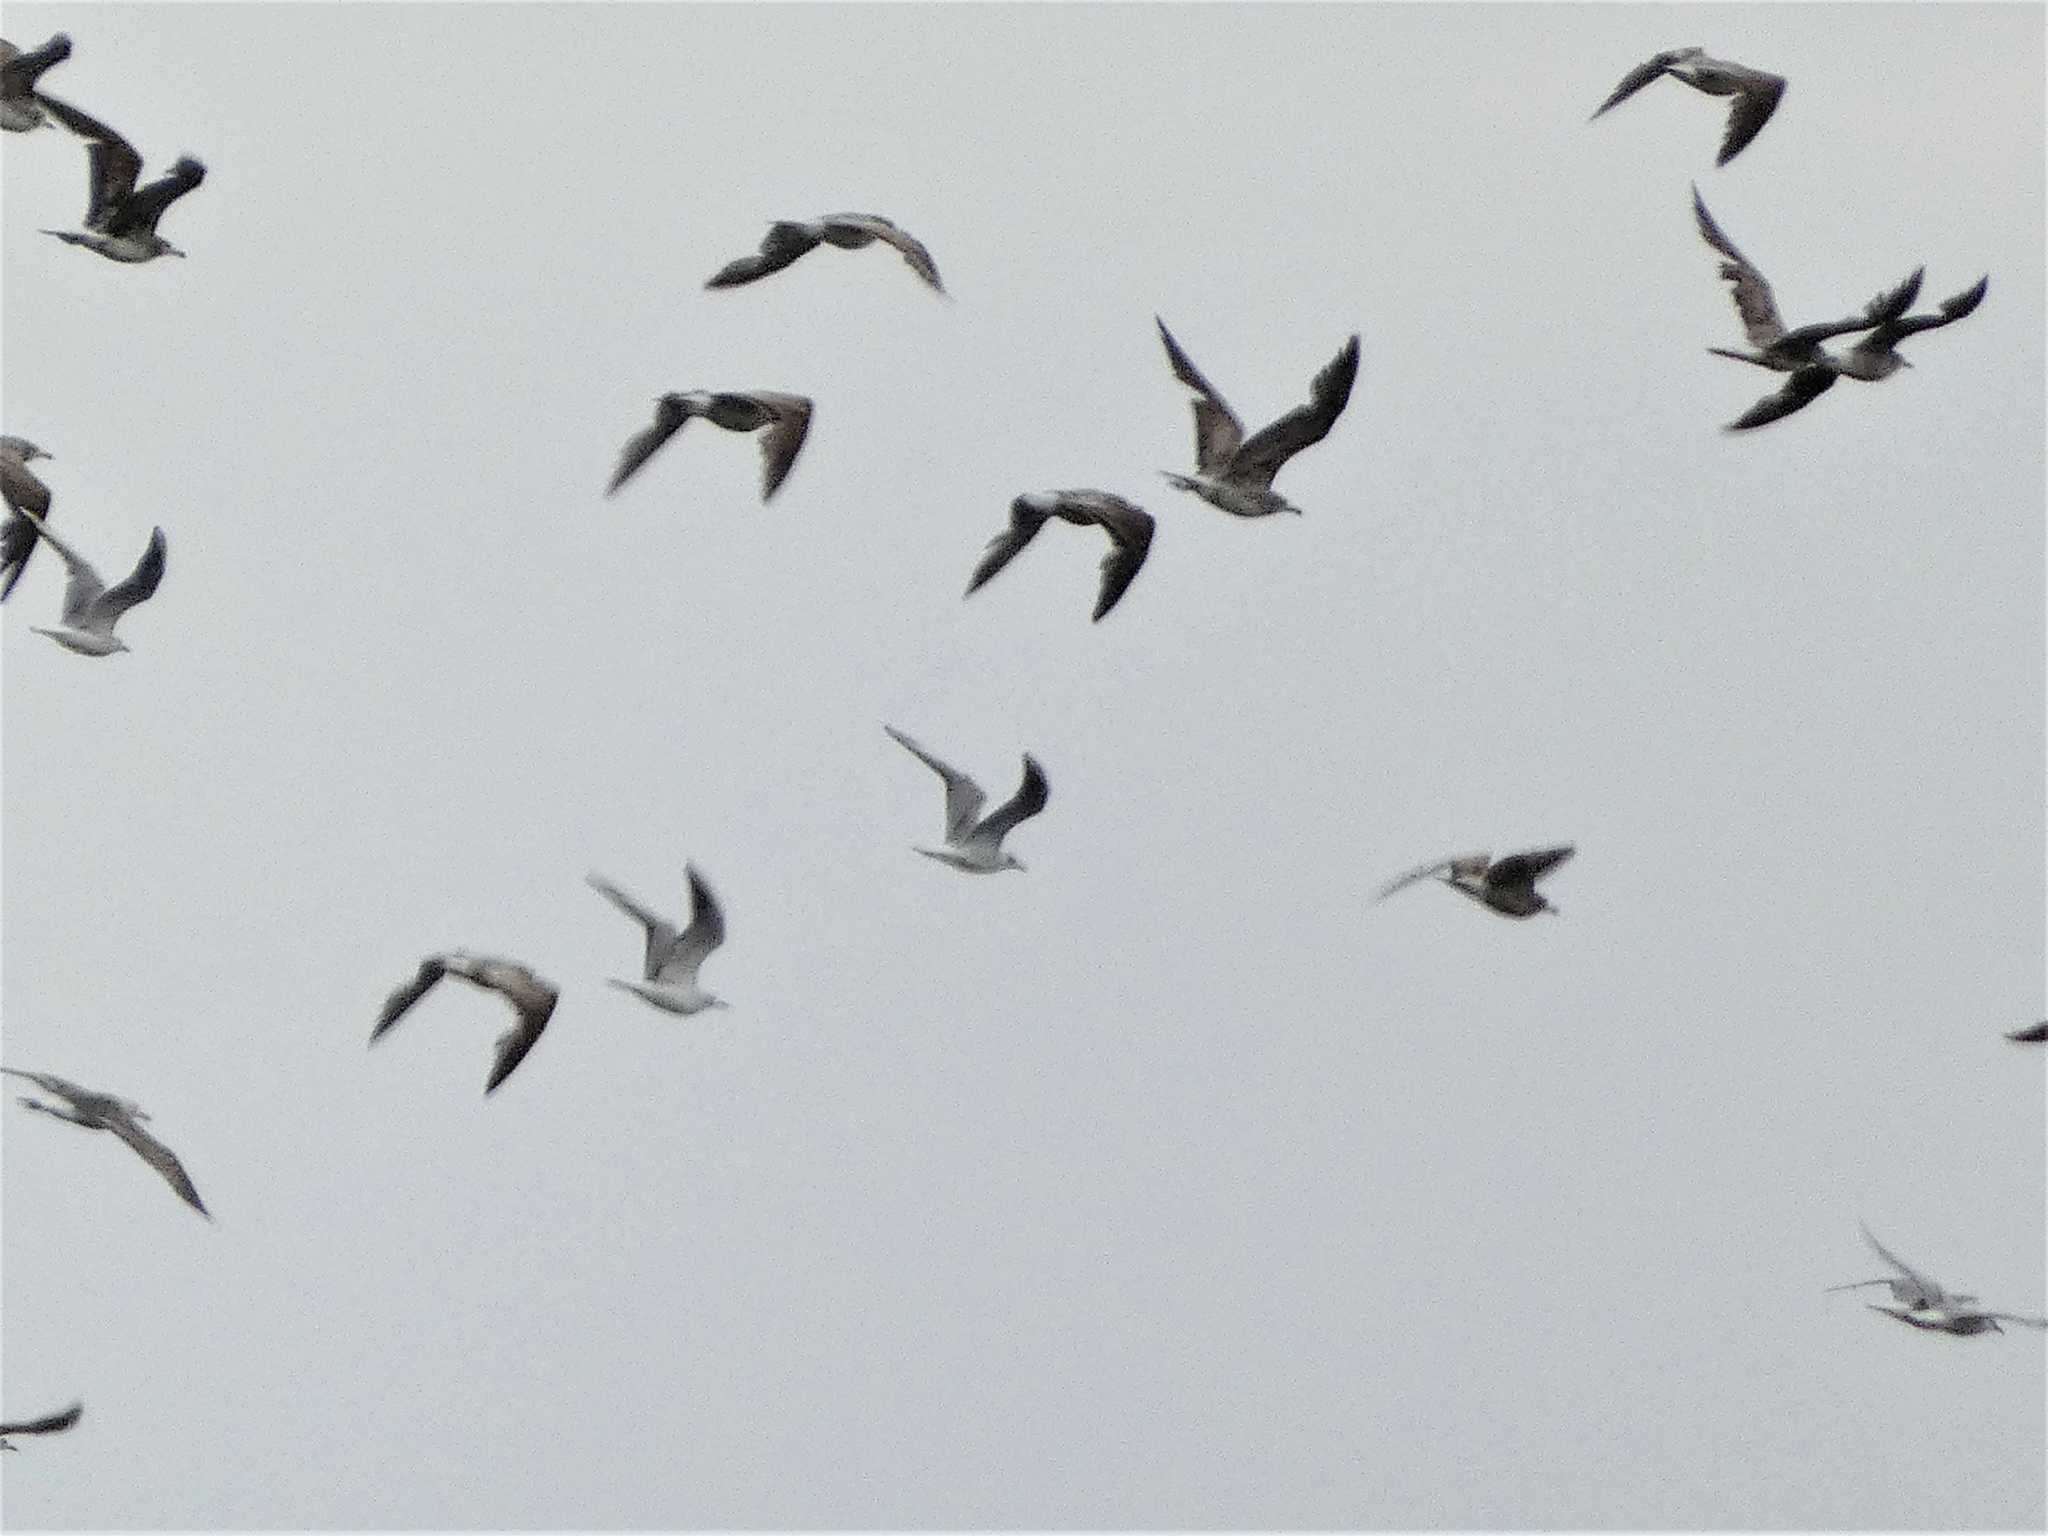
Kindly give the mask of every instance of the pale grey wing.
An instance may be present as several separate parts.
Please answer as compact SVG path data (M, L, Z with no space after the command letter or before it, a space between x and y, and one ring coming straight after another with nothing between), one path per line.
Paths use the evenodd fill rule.
M1318 373L1312 384L1310 401L1292 411L1246 440L1231 457L1228 474L1233 481L1267 487L1276 473L1293 455L1325 438L1349 401L1359 365L1360 339L1355 333L1329 364Z
M36 1434L66 1431L78 1422L82 1414L82 1400L59 1412L37 1420L0 1424L0 1437L16 1434Z
M1866 1225L1860 1225L1860 1229L1868 1244L1881 1260L1900 1272L1918 1291L1923 1304L1936 1303L1942 1300L1945 1294L1942 1287L1916 1271L1892 1254L1875 1238Z
M446 956L430 956L423 960L414 976L391 993L384 1004L370 1038L372 1044L387 1031L439 981L448 968Z
M1049 800L1049 785L1042 768L1032 756L1025 754L1023 758L1024 771L1020 787L1014 796L982 820L974 830L974 836L998 843L1018 824L1042 811Z
M1779 390L1762 398L1739 418L1723 427L1727 431L1743 431L1770 423L1799 410L1833 386L1837 377L1836 370L1824 364L1796 369Z
M162 528L154 530L149 544L134 570L125 579L101 593L93 603L91 617L94 627L110 629L123 613L152 596L158 588L166 568L166 543Z
M1918 268L1899 284L1874 296L1859 314L1836 321L1809 324L1786 331L1782 342L1787 346L1802 346L1819 342L1841 334L1887 325L1903 316L1917 296L1924 277L1924 268Z
M1156 314L1155 321L1176 378L1200 397L1192 404L1196 426L1197 471L1205 474L1214 473L1229 463L1243 439L1242 424L1223 398L1196 368Z
M1764 276L1728 239L1713 219L1695 185L1693 197L1697 225L1705 241L1725 258L1719 274L1733 285L1732 297L1749 341L1759 349L1771 347L1785 335L1785 328L1777 310L1771 288Z
M730 262L706 282L706 288L725 288L743 285L783 269L819 244L819 236L807 225L791 221L775 221L764 237L757 252Z
M658 403L654 423L631 438L622 450L618 464L607 490L607 495L613 494L688 422L688 413L670 409L665 403Z
M45 96L42 103L49 114L67 129L89 140L89 204L84 226L91 229L133 191L142 167L141 157L118 132L73 106Z
M693 978L704 959L725 940L724 914L713 892L692 864L686 868L692 902L690 924L676 940L661 969L661 976L648 978L680 981Z
M918 276L936 291L943 293L944 289L934 262L925 246L892 221L878 216L861 214L830 215L824 222L862 230L894 248Z
M946 792L946 838L955 843L970 830L985 799L984 792L972 779L936 758L906 735L885 723L886 733L942 778Z
M121 199L104 225L107 234L117 235L143 230L152 231L168 206L203 182L206 172L203 163L189 156L183 156L177 161L170 172Z
M95 569L49 529L39 516L25 509L21 513L44 541L52 547L66 563L69 577L61 612L62 623L75 628L88 616L105 590L104 584Z
M129 1116L125 1114L111 1117L107 1126L166 1180L183 1201L211 1220L210 1216L191 1180L179 1160L168 1147L144 1130Z
M2048 1042L2048 1020L2038 1024L2008 1033L2005 1037L2013 1041L2023 1043L2041 1043Z
M764 503L773 497L789 473L806 439L813 410L813 401L801 396L771 392L754 392L749 396L769 411L771 420L763 432L761 443L763 474L762 499Z
M1440 859L1413 868L1387 883L1380 891L1375 900L1383 900L1394 893L1427 879L1440 876L1452 870L1455 860ZM1479 858L1483 861L1485 856L1480 854Z
M1649 60L1633 69L1620 83L1591 116L1596 118L1628 98L1665 73L1667 68L1677 57L1675 53L1661 52Z
M600 875L593 872L586 875L586 882L644 928L645 945L643 960L644 980L656 981L664 959L670 954L679 932L671 923L640 903Z
M970 595L1007 565L1036 535L1051 515L1049 511L1042 510L1023 497L1017 497L1011 504L1009 526L990 541L968 584L965 595Z
M1489 866L1489 879L1508 884L1532 883L1538 878L1570 857L1575 850L1573 846L1567 845L1548 849L1528 851L1504 857Z
M1141 509L1125 504L1117 509L1103 512L1097 519L1110 537L1112 547L1101 563L1101 580L1098 599L1092 618L1098 622L1115 606L1145 563L1155 528L1155 520Z
M1726 72L1744 77L1745 82L1732 101L1723 141L1717 157L1717 166L1724 166L1752 140L1775 112L1787 84L1782 77L1740 66L1726 65Z

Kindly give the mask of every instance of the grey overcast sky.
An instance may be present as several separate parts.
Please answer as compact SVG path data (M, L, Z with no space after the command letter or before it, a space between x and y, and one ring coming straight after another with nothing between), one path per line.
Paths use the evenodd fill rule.
M82 1424L5 1458L8 1523L55 1528L896 1526L2042 1528L2044 1339L1916 1333L1822 1287L1876 1273L1857 1221L1939 1278L2016 1312L2044 1306L2044 1058L1999 1038L2044 1008L2043 11L2040 6L7 6L9 40L76 39L46 86L129 134L154 173L188 151L210 174L162 225L190 257L124 268L35 233L80 218L86 155L55 128L4 144L4 427L49 449L55 528L111 568L166 528L169 575L105 661L51 645L62 569L39 555L5 613L4 1059L141 1099L219 1218L202 1222L117 1143L3 1105L5 1412L87 1403ZM1691 180L1797 322L1841 314L1924 263L1924 307L1991 274L1976 315L1907 344L1915 368L1739 438L1718 430L1778 381L1706 351L1740 332L1688 204ZM1254 426L1286 410L1353 330L1364 360L1347 414L1279 483L1306 516L1239 522L1166 485L1193 446L1155 313ZM582 883L591 868L677 913L690 859L724 898L730 937L703 974L732 1009L676 1020L602 984L637 965L639 935ZM1074 485L1120 492L1159 518L1149 562L1115 613L1089 624L1101 536L1059 524L970 601L962 587L1015 493ZM753 440L695 426L608 501L614 457L668 388L792 389L818 402L809 445L765 508ZM975 880L915 855L941 828L937 781L882 734L889 721L1007 796L1028 749L1050 773L1051 806L1012 838L1030 871ZM517 956L563 987L548 1034L501 1092L480 1095L503 1007L452 982L368 1051L379 1003L430 949ZM880 211L929 243L954 299L935 298L887 251L821 252L749 289L701 287L777 218ZM1632 65L1689 42L1789 77L1776 118L1721 171L1722 104L1668 81L1587 123ZM1515 924L1430 885L1372 905L1384 880L1431 856L1576 842L1549 886L1563 915Z

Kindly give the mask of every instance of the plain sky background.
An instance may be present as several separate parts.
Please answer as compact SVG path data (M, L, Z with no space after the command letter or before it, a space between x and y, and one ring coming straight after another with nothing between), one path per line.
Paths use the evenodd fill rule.
M1857 1220L1940 1279L2022 1312L2043 1308L2044 1059L1999 1037L2043 1012L2043 13L2041 7L7 7L10 41L76 40L46 86L130 135L152 175L190 151L210 176L162 225L191 257L123 268L35 233L80 217L86 155L57 129L4 144L5 428L50 449L55 526L111 575L163 524L169 575L106 661L51 645L62 568L41 553L5 613L5 1061L140 1098L219 1218L202 1222L121 1146L5 1107L5 1412L87 1402L81 1426L4 1458L15 1527L1327 1526L2041 1528L2044 1340L1919 1334L1821 1288L1877 1273ZM1778 379L1705 352L1740 333L1688 204L1691 179L1796 322L1843 314L1924 262L1924 305L1992 275L1976 315L1907 345L1915 368L1739 438L1718 431ZM1189 407L1152 330L1157 312L1253 427L1284 411L1354 329L1364 361L1347 414L1279 479L1305 517L1237 522L1160 480L1192 459ZM678 915L691 859L724 898L730 937L703 974L732 1010L676 1020L602 984L637 965L640 935L582 883L591 868ZM1015 493L1073 485L1132 496L1160 520L1149 562L1114 614L1090 625L1101 535L1057 524L970 602L959 594ZM693 426L610 501L606 477L662 390L793 389L818 402L809 445L765 508L754 440ZM526 960L564 989L548 1034L500 1093L481 1097L501 1003L450 981L369 1052L378 1005L425 952L460 945ZM1029 873L967 878L909 851L939 837L941 791L884 720L1008 796L1028 749L1050 774L1051 806L1012 838ZM750 289L700 287L779 217L880 211L929 243L954 299L936 299L888 251L822 251ZM1591 108L1653 51L1695 42L1790 78L1774 121L1717 172L1725 105L1664 81L1591 125ZM1552 920L1507 922L1434 885L1371 905L1383 881L1428 857L1573 841Z

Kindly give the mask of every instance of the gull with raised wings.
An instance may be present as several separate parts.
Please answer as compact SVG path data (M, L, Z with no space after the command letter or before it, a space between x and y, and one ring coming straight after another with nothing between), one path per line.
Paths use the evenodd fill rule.
M88 1129L106 1130L117 1136L167 1181L180 1198L210 1220L210 1215L182 1165L170 1149L140 1126L149 1116L135 1102L81 1087L54 1075L0 1068L1 1072L31 1081L42 1091L65 1101L62 1107L23 1096L19 1102L26 1107Z
M78 1422L82 1414L82 1401L47 1417L29 1421L0 1423L0 1450L16 1450L7 1437L17 1434L44 1434L68 1430Z
M933 756L908 736L885 724L887 734L941 777L946 790L946 850L919 848L914 850L967 872L992 873L1008 869L1025 870L1025 864L1000 846L1005 836L1019 823L1042 812L1049 798L1049 785L1041 767L1029 753L1023 755L1023 779L1015 796L985 817L978 816L986 795L974 780Z
M1276 474L1295 454L1324 439L1346 406L1355 381L1361 353L1356 333L1312 381L1311 399L1246 439L1241 420L1196 368L1157 315L1155 321L1176 378L1198 395L1192 403L1196 434L1197 473L1192 476L1162 471L1174 487L1190 491L1221 510L1243 518L1301 511L1270 489Z
M1591 116L1595 119L1661 76L1671 76L1708 95L1732 97L1725 135L1717 159L1717 166L1724 166L1758 134L1775 110L1787 84L1783 77L1750 67L1709 57L1701 47L1691 46L1659 53L1629 73Z
M45 450L20 436L0 436L0 497L15 514L0 529L0 602L11 593L40 537L32 523L18 513L26 510L47 518L52 499L50 489L27 466L35 459L52 457Z
M1092 489L1020 494L1010 505L1010 526L992 540L968 585L965 595L970 595L1005 567L1034 537L1049 519L1056 518L1078 526L1099 526L1108 535L1112 546L1102 562L1099 594L1092 618L1098 621L1114 607L1145 562L1156 525L1154 518L1136 505L1112 494Z
M0 38L0 130L15 132L31 131L49 121L45 98L35 89L40 78L48 69L70 56L73 44L67 34L59 32L39 47L25 52Z
M114 632L115 625L128 610L153 596L161 581L166 567L166 542L162 529L158 526L133 572L112 587L107 587L94 568L47 528L39 515L25 507L18 509L45 542L49 543L66 563L69 575L58 628L31 627L35 633L45 634L69 650L91 656L104 656L130 649Z
M700 988L698 973L702 963L725 939L725 922L716 896L692 864L685 864L691 899L691 915L688 927L680 930L595 872L586 875L587 883L645 929L644 980L607 978L609 984L632 993L656 1007L681 1016L730 1005Z
M894 222L876 214L842 213L823 216L815 221L773 221L757 252L730 262L704 284L713 289L741 286L785 268L821 244L853 250L880 241L894 248L914 272L935 291L945 293L938 272L927 248Z
M1544 911L1558 911L1535 887L1535 881L1574 853L1573 845L1564 846L1513 854L1492 862L1485 852L1436 861L1407 872L1384 887L1376 899L1381 900L1408 886L1433 877L1497 912L1522 919Z
M541 1037L558 999L558 990L523 964L457 951L427 956L413 977L390 994L369 1039L373 1045L445 975L454 975L478 987L499 993L515 1010L516 1024L496 1040L493 1066L485 1087L486 1096L503 1083Z
M1790 375L1780 390L1761 399L1727 429L1735 432L1763 425L1797 411L1833 386L1838 376L1872 377L1867 371L1855 370L1825 350L1821 343L1834 336L1898 323L1918 294L1924 272L1918 268L1901 283L1871 299L1859 314L1789 329L1783 322L1768 280L1719 228L1696 187L1692 188L1695 217L1702 238L1723 258L1719 274L1731 284L1731 297L1753 351L1709 347L1709 352Z
M2002 1332L2000 1321L2048 1330L2048 1319L1986 1310L1976 1306L1976 1296L1946 1292L1941 1285L1909 1267L1883 1247L1865 1225L1861 1234L1883 1262L1899 1272L1895 1275L1823 1288L1831 1292L1877 1285L1888 1286L1897 1305L1866 1304L1915 1328L1970 1336L1987 1331Z
M627 442L606 494L616 493L691 417L702 417L718 427L745 434L766 428L761 443L763 466L762 502L769 500L786 478L805 440L814 407L807 397L768 391L719 392L667 393L658 398L654 423Z
M143 164L140 155L121 135L89 115L54 98L42 97L41 102L53 118L89 141L89 203L81 232L42 230L68 243L83 246L119 263L142 263L163 255L186 255L155 232L158 222L171 204L201 184L207 172L202 162L190 156L179 157L168 174L138 189L136 184Z

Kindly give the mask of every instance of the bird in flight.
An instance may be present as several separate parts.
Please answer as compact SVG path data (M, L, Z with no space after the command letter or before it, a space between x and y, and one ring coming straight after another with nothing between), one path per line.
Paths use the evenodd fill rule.
M772 223L757 252L728 263L707 281L706 288L728 288L747 284L785 268L822 243L843 249L858 249L879 240L897 250L909 267L936 292L945 293L939 275L927 248L890 219L874 214L843 213L824 216L814 221L777 221Z
M1831 1292L1877 1285L1888 1286L1897 1305L1868 1304L1874 1309L1919 1329L1971 1336L1985 1331L2002 1332L2000 1321L2048 1330L2048 1318L1989 1311L1975 1305L1976 1296L1946 1292L1941 1285L1914 1270L1885 1249L1864 1225L1862 1235L1881 1260L1897 1271L1896 1275L1823 1288Z
M1155 527L1155 518L1133 504L1112 494L1095 490L1069 490L1046 493L1027 493L1012 500L1009 527L992 539L966 590L969 596L1009 563L1030 542L1049 519L1056 518L1078 526L1099 525L1108 535L1112 546L1101 564L1101 582L1093 619L1099 621L1116 605L1146 560Z
M2022 1043L2041 1043L2048 1042L2048 1020L2034 1025L2010 1032L2005 1036L2010 1040Z
M1731 284L1731 296L1753 351L1711 347L1709 352L1788 374L1786 383L1727 426L1730 431L1749 430L1795 412L1833 386L1838 376L1874 377L1859 363L1855 372L1844 360L1828 353L1821 344L1832 337L1898 323L1918 294L1924 272L1919 268L1893 288L1877 295L1858 314L1790 329L1784 325L1768 281L1721 230L1694 186L1693 199L1696 222L1704 241L1723 257L1719 274Z
M724 914L714 894L693 865L685 865L691 896L691 917L688 927L680 931L597 873L587 875L587 883L645 928L644 980L607 978L611 985L630 992L668 1012L685 1015L729 1004L702 990L697 977L702 962L725 940Z
M110 1131L124 1142L169 1183L179 1197L205 1217L212 1218L179 1160L167 1146L143 1129L141 1123L150 1117L136 1103L101 1092L89 1090L52 1075L1 1068L0 1072L26 1079L46 1093L66 1102L61 1106L23 1097L18 1101L26 1107L85 1128Z
M82 1402L76 1402L67 1408L46 1417L29 1421L0 1423L0 1450L16 1450L7 1437L17 1434L44 1434L68 1430L78 1422L82 1414Z
M25 52L0 38L0 131L23 132L42 126L49 120L45 98L35 89L40 78L48 69L70 56L73 44L67 34L59 32L39 47Z
M201 184L207 171L202 163L191 156L180 156L168 174L138 189L136 183L142 167L141 156L120 134L85 113L53 98L41 97L42 104L53 118L89 141L89 203L81 232L42 230L68 243L87 247L112 260L124 263L142 263L163 255L186 255L157 234L156 225L171 204Z
M1359 338L1355 333L1311 383L1311 399L1246 439L1241 421L1185 354L1158 316L1154 318L1176 378L1198 395L1192 403L1196 433L1197 474L1191 476L1162 472L1176 488L1190 491L1219 509L1240 517L1258 517L1283 512L1301 512L1270 488L1277 473L1295 454L1325 438L1349 400L1359 364Z
M918 848L918 852L971 873L991 873L1009 869L1024 870L1026 865L1001 847L1003 839L1016 825L1042 811L1049 799L1049 785L1041 766L1028 753L1023 756L1023 778L1016 795L985 817L978 817L986 796L976 782L930 754L908 736L885 724L887 734L941 777L946 790L946 850Z
M0 435L0 499L17 514L25 509L46 518L51 504L51 491L27 466L35 459L52 457L45 450L21 437ZM26 518L15 514L0 529L0 602L5 600L21 576L39 538L35 526Z
M496 1040L494 1062L484 1090L487 1096L504 1082L541 1037L558 999L558 990L525 966L515 962L456 951L425 957L414 976L390 994L369 1039L373 1045L445 975L454 975L481 988L497 992L509 1002L517 1015L515 1025Z
M765 428L761 443L763 464L762 502L769 500L784 481L805 441L813 409L812 400L798 395L765 391L736 392L664 393L657 401L654 423L626 443L606 495L616 493L650 457L694 417L703 417L714 425L737 432L752 432Z
M104 656L131 649L113 633L118 620L130 609L154 595L164 575L167 547L162 529L158 527L132 573L112 587L107 587L94 568L47 528L39 515L23 506L17 510L66 563L69 575L58 628L31 627L35 633L45 634L69 650L91 656Z
M1702 48L1694 46L1661 52L1629 73L1592 115L1595 119L1661 76L1669 75L1710 96L1733 96L1725 135L1715 164L1724 166L1755 137L1774 112L1787 84L1783 77L1739 64L1710 58Z
M1382 889L1377 899L1382 900L1407 886L1429 878L1437 879L1497 912L1522 919L1544 911L1558 911L1535 887L1535 881L1573 854L1573 845L1513 854L1492 862L1484 852L1425 864L1395 879Z

